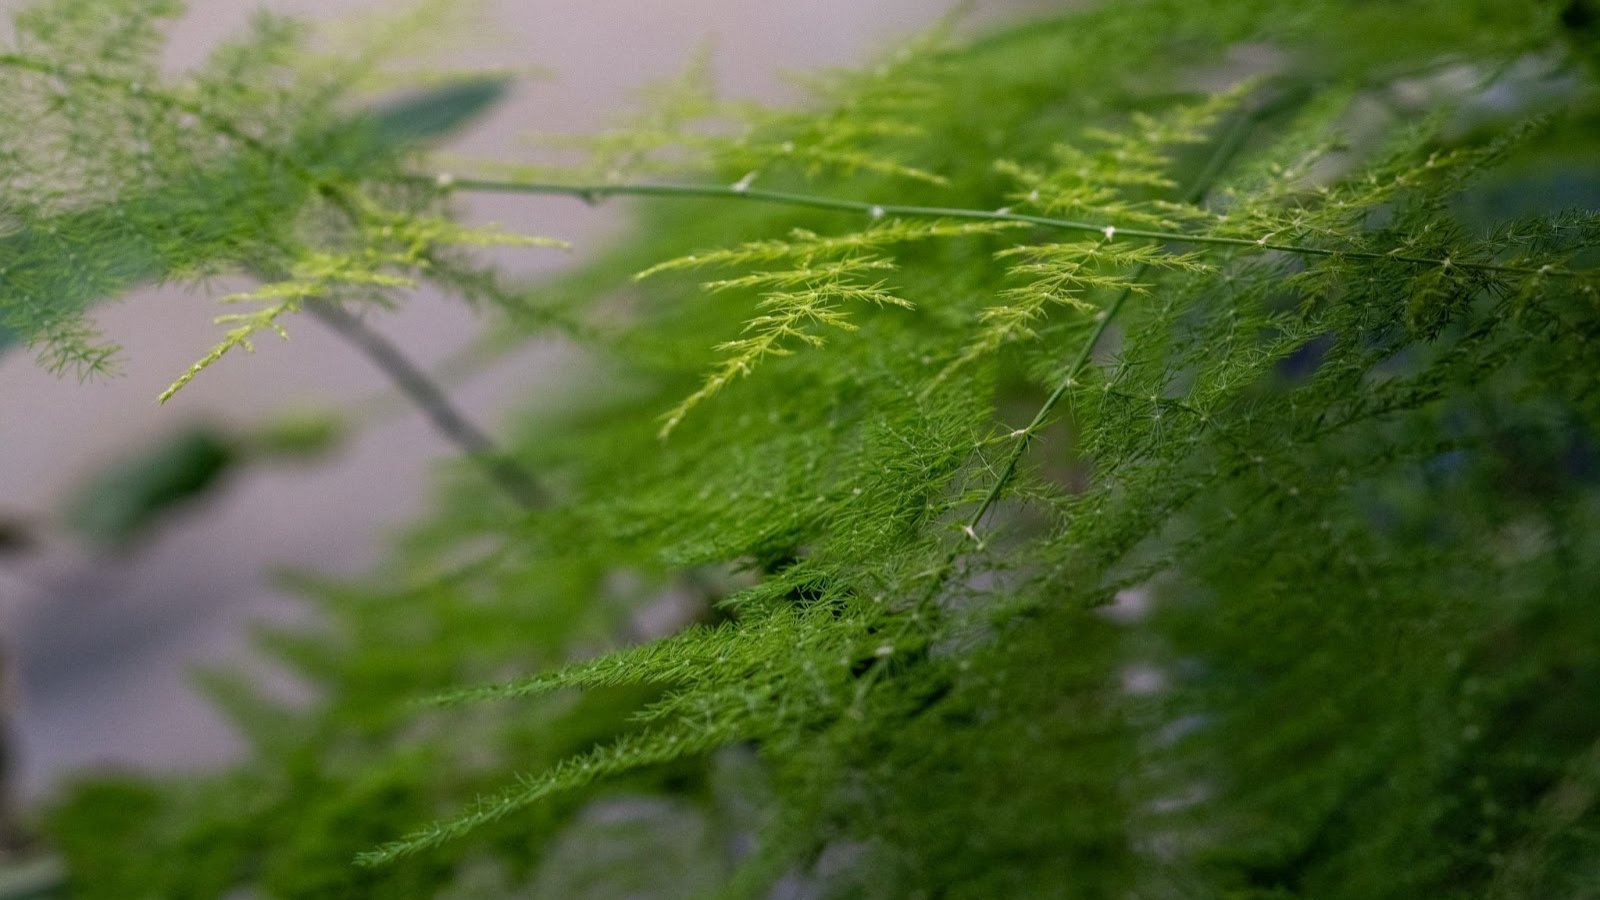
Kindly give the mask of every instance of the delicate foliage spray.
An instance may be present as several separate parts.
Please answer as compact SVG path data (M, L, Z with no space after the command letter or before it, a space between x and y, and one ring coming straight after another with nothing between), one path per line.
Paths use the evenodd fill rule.
M942 28L862 71L820 75L802 109L767 109L715 97L702 59L613 132L557 142L584 164L431 159L419 121L472 93L359 112L375 53L316 54L300 26L272 18L177 82L161 79L154 55L172 3L51 0L29 8L0 64L6 109L0 324L51 368L94 375L116 358L88 322L89 305L139 282L251 273L261 287L230 298L224 339L173 385L305 312L351 333L483 465L487 478L461 478L396 552L391 576L346 585L304 579L325 626L266 633L263 645L319 692L307 708L279 705L236 674L207 676L255 750L237 769L172 784L102 778L79 787L44 823L67 860L68 892L84 897L770 897L1585 897L1600 889L1600 305L1596 59L1588 4L1511 0L1113 2L966 40ZM421 375L362 336L361 315L427 280L486 307L499 341L555 334L585 350L585 370L612 388L529 414L500 445L467 428ZM467 254L466 245L551 243L459 224L453 198L475 190L636 200L635 234L552 285L516 286Z

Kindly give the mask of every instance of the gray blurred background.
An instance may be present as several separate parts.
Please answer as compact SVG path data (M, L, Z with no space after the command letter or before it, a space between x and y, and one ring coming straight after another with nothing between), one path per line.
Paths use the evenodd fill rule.
M215 342L215 290L145 290L101 309L96 320L126 349L124 376L84 386L43 373L23 351L0 356L0 521L22 522L38 540L29 551L0 556L0 616L19 790L36 798L72 769L107 765L167 769L216 764L240 749L233 735L189 684L195 666L248 661L248 623L304 615L297 602L274 589L268 574L277 566L349 575L372 567L387 533L412 519L426 504L431 464L453 452L415 413L393 417L354 436L334 457L309 466L249 467L205 506L191 509L131 553L108 557L80 545L53 523L72 488L98 469L194 420L247 425L296 406L348 404L387 388L387 382L359 355L309 318L289 323L292 341L260 341L256 354L227 357L163 408L153 402L159 391ZM953 0L814 0L805 4L719 0L591 0L582 4L504 0L484 5L492 29L453 61L464 65L549 67L557 77L519 83L504 103L450 148L476 156L513 157L525 131L594 131L628 106L631 89L680 70L699 46L710 40L719 84L726 94L781 100L797 96L782 72L854 62L947 14ZM505 256L517 271L533 274L572 264L617 230L621 211L559 200L478 196L471 201L472 218L574 242L573 256L531 250ZM533 345L453 392L456 401L492 433L508 410L561 390L564 348ZM169 64L176 69L192 64L260 7L327 20L374 6L357 0L199 0L174 35ZM419 362L432 365L470 342L478 326L462 306L419 292L401 312L377 319L377 326ZM964 20L970 25L1002 19L1030 3L982 0ZM0 2L6 17L19 3Z

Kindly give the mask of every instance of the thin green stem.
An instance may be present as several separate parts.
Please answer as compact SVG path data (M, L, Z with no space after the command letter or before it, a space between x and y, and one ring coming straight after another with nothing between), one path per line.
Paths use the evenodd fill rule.
M1185 244L1247 248L1278 251L1296 255L1371 261L1386 261L1490 273L1571 278L1579 273L1548 266L1537 268L1379 252L1323 248L1276 242L1268 236L1257 239L1127 227L998 210L872 202L732 185L647 183L574 185L516 180L455 177L448 174L434 177L406 176L407 181L431 182L453 190L569 196L593 203L606 198L622 196L736 200L859 213L875 218L890 216L1027 223L1057 230Z
M1015 435L1015 444L996 481L968 523L965 531L976 539L976 529L1013 479L1020 461L1034 437L1088 364L1093 352L1109 327L1134 292L1131 286L1122 290L1102 313L1088 337L1065 371L1060 381L1025 428ZM1238 152L1257 123L1274 113L1285 103L1294 102L1295 95L1282 95L1275 101L1236 118L1186 192L1185 200L1198 203ZM1149 267L1147 263L1138 265L1129 278L1130 284L1137 284Z
M998 476L963 529L965 534L981 547L982 543L977 530L987 514L1015 478L1020 463L1036 434L1044 425L1069 390L1076 386L1077 378L1088 365L1094 351L1110 326L1134 292L1131 286L1123 289L1101 313L1090 333L1067 367L1062 377L1025 428L1013 433L1014 444ZM1217 144L1216 149L1184 195L1189 202L1199 202L1239 150L1254 127L1277 109L1278 104L1269 104L1237 119ZM945 582L961 555L960 545L952 548L939 568L935 569L921 606L927 606ZM1142 263L1130 279L1136 283L1148 265Z

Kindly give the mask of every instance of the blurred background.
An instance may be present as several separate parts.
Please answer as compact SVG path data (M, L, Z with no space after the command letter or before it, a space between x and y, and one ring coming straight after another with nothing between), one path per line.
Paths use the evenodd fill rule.
M376 420L313 461L251 465L227 471L203 498L117 548L87 543L64 525L75 496L109 466L174 453L206 454L206 445L172 441L191 427L241 433L304 409L343 409L388 391L388 383L365 358L309 317L289 323L292 341L262 341L253 356L231 355L162 408L154 397L217 340L214 286L208 290L144 289L98 311L97 321L125 349L122 377L84 385L50 376L20 350L0 355L0 622L10 734L12 790L26 800L41 797L67 773L90 765L162 770L217 764L239 750L235 737L190 684L196 666L249 663L249 623L288 620L304 612L271 578L278 567L347 575L372 567L385 538L420 510L429 492L431 466L455 451L409 409ZM464 66L545 68L553 77L520 81L500 104L448 148L475 156L514 158L527 131L594 131L629 107L633 89L679 71L707 41L723 93L781 101L800 94L783 72L854 63L949 14L952 0L815 0L806 4L687 0L666 4L595 0L583 4L507 1L483 4L483 25L451 62ZM540 198L472 197L471 218L573 242L573 255L524 250L503 258L528 276L570 264L617 230L624 209ZM553 343L527 348L452 390L453 399L491 434L511 409L560 392L564 349ZM198 1L173 36L168 64L180 71L245 24L257 7L327 21L375 8L364 0ZM462 305L420 292L401 311L375 319L376 327L426 367L470 345L479 328ZM1048 4L1034 0L983 0L962 21L973 27ZM22 3L0 2L6 17Z

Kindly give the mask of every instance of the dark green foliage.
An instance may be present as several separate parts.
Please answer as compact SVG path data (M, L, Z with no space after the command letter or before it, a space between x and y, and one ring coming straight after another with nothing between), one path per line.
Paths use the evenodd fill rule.
M65 523L79 535L106 548L126 549L168 518L222 487L239 467L262 460L308 460L324 454L338 444L345 427L328 413L300 412L282 416L253 431L230 430L216 425L187 425L153 446L129 453L90 476L76 489L64 512Z
M268 636L264 644L313 690L307 705L276 703L237 675L208 682L254 743L253 760L217 777L178 785L89 784L57 809L49 825L83 897L213 897L246 885L267 896L629 896L631 867L662 866L649 889L662 896L767 896L791 887L824 897L1585 897L1600 889L1600 621L1598 259L1600 215L1529 179L1554 172L1593 198L1597 87L1569 8L1539 1L1115 3L958 44L937 35L867 71L821 79L814 113L753 110L711 98L700 74L655 93L642 120L585 142L595 159L576 170L484 164L438 180L407 171L290 177L300 195L360 189L386 198L410 235L470 239L435 216L451 186L601 197L644 194L637 233L532 303L485 272L431 250L408 255L345 226L296 233L298 262L338 256L329 271L303 269L255 296L313 303L357 284L389 289L384 260L418 268L470 298L498 298L527 337L555 331L587 350L582 391L528 415L510 449L554 501L521 509L464 473L368 587L308 585L327 627ZM688 169L692 184L634 184L629 177Z
M225 436L211 429L195 427L185 430L144 453L126 460L99 474L81 489L68 512L68 521L79 532L96 541L111 544L125 543L147 529L153 522L180 505L202 495L230 470L238 459L238 451Z

